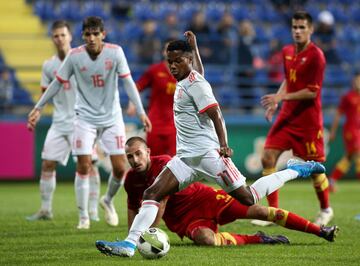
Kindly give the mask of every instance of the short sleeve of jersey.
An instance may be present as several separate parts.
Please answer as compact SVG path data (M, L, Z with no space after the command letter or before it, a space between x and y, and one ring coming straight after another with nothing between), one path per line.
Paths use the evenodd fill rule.
M69 81L70 77L72 76L73 72L72 56L71 51L65 58L58 71L56 76L60 82L67 81Z
M120 77L125 76L131 73L130 72L130 71L123 49L120 47L119 46L116 52L117 69L117 73L118 73Z
M41 88L47 88L51 82L52 81L51 78L49 71L47 68L47 62L44 62L43 66L42 67L41 80L40 84Z
M199 111L199 113L201 113L205 111L209 108L218 104L212 91L212 89L210 85L206 80L202 81L194 82L189 88L189 94L192 96L195 103Z
M325 58L321 52L313 52L309 64L308 69L312 70L308 72L309 78L309 82L306 87L310 90L312 91L316 91L320 89L322 83L325 66L326 62L325 63Z

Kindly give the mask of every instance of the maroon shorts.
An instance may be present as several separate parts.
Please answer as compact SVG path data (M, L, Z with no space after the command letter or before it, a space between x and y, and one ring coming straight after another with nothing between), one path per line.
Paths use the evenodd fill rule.
M284 126L284 124L279 123L275 123L270 130L266 139L265 146L266 149L288 150L292 149L294 155L301 158L305 160L313 160L321 162L325 161L323 133L323 129L308 129L310 130L302 129L296 129L289 126Z

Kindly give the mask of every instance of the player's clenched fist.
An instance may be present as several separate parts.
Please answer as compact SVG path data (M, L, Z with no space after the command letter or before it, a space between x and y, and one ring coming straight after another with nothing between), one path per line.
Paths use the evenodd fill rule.
M233 154L233 150L229 147L225 146L221 146L223 147L220 147L220 152L219 150L220 156L227 157L231 157Z
M27 128L31 131L34 130L35 127L40 118L41 114L40 110L36 108L35 108L29 113L28 118Z

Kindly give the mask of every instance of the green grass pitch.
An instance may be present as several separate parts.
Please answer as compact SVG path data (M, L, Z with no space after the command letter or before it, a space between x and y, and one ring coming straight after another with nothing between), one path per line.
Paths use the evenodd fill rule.
M151 261L145 260L137 253L133 258L107 257L101 254L96 250L94 242L99 239L112 240L125 238L127 232L126 201L123 189L116 197L116 206L120 216L120 225L116 228L109 227L104 221L102 209L100 213L102 220L97 223L93 222L89 231L80 231L75 228L77 224L77 211L75 205L74 189L72 183L58 183L54 198L54 220L50 221L29 222L25 220L25 216L33 213L39 208L40 198L37 183L0 183L0 265L176 265L360 265L360 221L354 220L354 216L360 213L360 181L344 181L339 183L339 191L331 196L331 200L335 213L335 218L332 223L337 224L340 228L340 232L335 242L331 243L312 235L285 229L278 226L263 228L253 226L246 220L240 221L221 227L221 231L244 233L255 233L258 229L270 234L284 234L290 238L291 245L252 245L232 247L201 247L195 246L188 240L181 241L176 235L166 230L163 223L160 227L168 232L171 242L171 248L167 256L159 260ZM280 193L280 204L282 208L292 211L309 219L313 218L318 210L318 204L310 181L287 183ZM104 183L101 192L105 191Z

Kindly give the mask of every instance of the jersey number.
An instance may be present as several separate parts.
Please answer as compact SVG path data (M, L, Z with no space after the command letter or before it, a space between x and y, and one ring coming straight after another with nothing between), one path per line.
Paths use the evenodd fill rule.
M308 156L309 155L316 155L317 153L317 151L315 143L313 141L311 142L306 142L305 144Z
M104 81L102 78L102 75L98 74L99 75L92 75L91 77L93 82L93 86L96 87L104 87L105 82Z
M118 150L119 149L123 149L124 147L124 145L125 141L123 136L115 136L117 145Z

